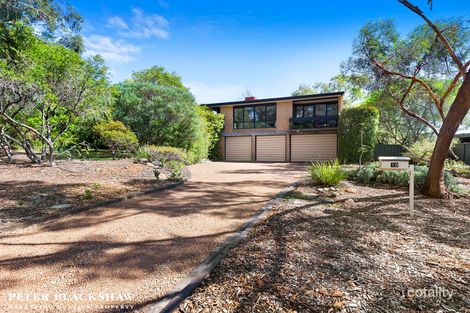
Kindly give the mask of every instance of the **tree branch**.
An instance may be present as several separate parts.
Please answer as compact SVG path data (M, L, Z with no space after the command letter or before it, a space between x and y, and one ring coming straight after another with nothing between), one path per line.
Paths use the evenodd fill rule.
M411 91L415 83L415 81L411 81L411 82L407 89L401 98L399 100L388 88L388 91L390 94L398 103L403 112L412 117L424 123L425 124L437 135L439 134L439 130L431 123L427 120L421 116L409 110L404 106L404 102Z
M426 22L436 33L437 34L449 53L452 58L454 62L457 66L462 76L465 76L465 71L464 67L462 63L455 53L455 52L445 37L436 25L429 20L425 15L418 7L413 5L407 0L397 0L401 3L414 12L426 21Z

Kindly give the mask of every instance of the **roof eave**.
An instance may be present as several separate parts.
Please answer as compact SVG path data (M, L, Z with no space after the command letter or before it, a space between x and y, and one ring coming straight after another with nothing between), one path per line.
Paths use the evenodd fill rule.
M343 96L345 92L341 91L342 92L323 93L317 94L313 94L297 96L279 97L275 98L255 99L257 100L243 101L245 100L228 102L216 103L204 104L205 106L210 107L217 107L229 105L234 105L247 104L267 102L287 101L290 100L300 100L312 98L331 97L336 97Z

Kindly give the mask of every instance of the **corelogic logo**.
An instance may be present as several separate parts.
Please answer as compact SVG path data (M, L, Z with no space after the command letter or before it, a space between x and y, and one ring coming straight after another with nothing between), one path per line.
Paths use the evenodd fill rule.
M442 287L436 286L435 286L431 288L409 289L408 289L402 292L402 297L405 298L436 298L447 299L447 300L451 299L454 293L454 290L450 290Z

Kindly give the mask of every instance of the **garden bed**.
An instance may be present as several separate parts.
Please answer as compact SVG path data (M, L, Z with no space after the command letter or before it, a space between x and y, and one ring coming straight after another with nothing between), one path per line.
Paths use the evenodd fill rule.
M59 160L56 167L32 165L20 157L16 164L9 164L0 159L0 229L18 224L28 224L37 222L59 214L65 215L79 208L109 200L119 198L129 193L151 190L172 183L167 181L156 181L154 173L154 165L137 163L130 159L115 160L87 161L70 160L72 161Z
M232 250L195 292L179 306L179 312L424 312L463 312L470 307L470 252L468 246L470 239L470 198L450 200L429 199L418 194L415 199L416 215L414 219L408 216L407 191L387 188L372 188L348 183L338 190L318 189L304 184L289 194L274 207L266 220L256 227L246 241Z

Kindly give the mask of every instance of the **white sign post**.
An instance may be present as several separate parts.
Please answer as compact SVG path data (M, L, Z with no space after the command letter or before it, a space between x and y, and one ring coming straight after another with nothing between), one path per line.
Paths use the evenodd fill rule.
M414 215L414 165L409 165L409 208L409 213L412 218Z
M407 170L409 174L409 212L410 216L414 217L414 165L409 165L410 158L406 157L379 157L380 169L385 170Z

